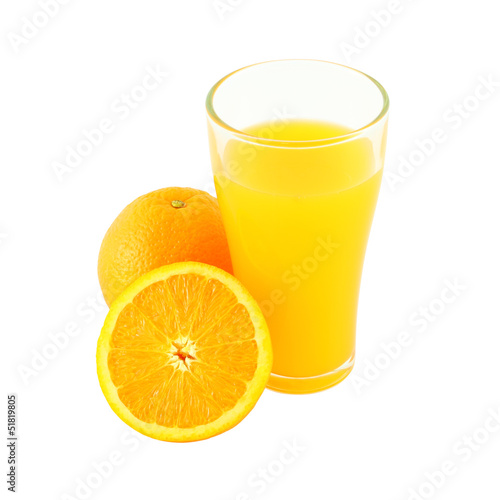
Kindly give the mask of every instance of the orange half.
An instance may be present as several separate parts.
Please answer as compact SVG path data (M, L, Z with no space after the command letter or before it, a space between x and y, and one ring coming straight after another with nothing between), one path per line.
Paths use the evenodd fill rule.
M97 350L97 371L102 390L110 406L123 421L139 432L156 439L168 441L193 441L209 438L230 429L242 420L254 406L265 388L272 367L272 349L267 325L258 305L236 278L218 268L202 263L184 262L158 268L142 276L124 291L111 306L100 335Z

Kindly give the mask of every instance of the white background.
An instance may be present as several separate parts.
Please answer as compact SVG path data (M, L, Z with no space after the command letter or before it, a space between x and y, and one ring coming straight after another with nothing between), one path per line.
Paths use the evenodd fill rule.
M14 391L19 397L19 499L84 498L78 481L100 482L93 465L121 452L120 464L87 495L93 499L125 498L233 500L254 499L408 499L413 488L424 497L455 500L499 498L500 432L482 432L489 413L500 409L499 325L499 142L500 86L481 102L471 99L481 78L500 82L498 11L493 0L457 1L403 0L385 27L373 23L373 14L394 5L388 1L252 0L222 0L230 8L219 16L211 0L180 1L69 0L49 22L16 50L25 16L30 20L41 9L35 0L2 1L0 102L1 132L0 232L2 365L2 398ZM204 109L205 95L214 82L232 70L256 62L282 58L316 58L351 65L379 79L392 98L386 174L368 248L359 309L357 364L350 378L335 388L314 395L292 396L266 391L252 413L235 429L207 441L182 445L139 438L111 411L99 388L95 367L95 347L106 309L93 301L99 294L96 265L100 242L108 226L125 205L142 194L161 187L178 185L212 189ZM82 163L58 180L52 166L106 116L116 126ZM171 73L126 119L112 109L113 102L141 82L149 65ZM416 140L428 139L436 127L444 130L447 139L391 190L387 172L398 173L400 158L412 156ZM18 369L30 363L69 323L75 323L81 332L24 382ZM388 363L380 344L395 339L404 330L414 341ZM440 488L425 486L426 474L438 470L444 461L452 461L456 470ZM438 300L448 278L466 287L453 303L443 306ZM295 442L301 450L290 464L278 464L283 442ZM417 327L409 318L431 302L439 314ZM483 443L468 457L463 435L473 435ZM461 120L451 118L465 99L471 113ZM366 381L367 362L387 366ZM271 482L255 483L256 474L270 468ZM347 57L344 44L354 45L356 32L357 53ZM371 32L362 49L359 29ZM366 384L357 391L354 382L364 377Z

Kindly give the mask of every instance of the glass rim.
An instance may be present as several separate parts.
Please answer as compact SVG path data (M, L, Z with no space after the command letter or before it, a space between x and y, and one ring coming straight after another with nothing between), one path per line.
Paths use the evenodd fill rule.
M345 142L354 138L367 129L368 129L380 122L387 114L389 109L389 98L385 89L376 79L365 73L349 66L330 61L315 59L277 59L251 64L233 71L225 76L215 83L209 91L206 98L206 110L209 117L220 126L230 132L257 143L277 146L279 144L301 145L308 146L318 146L335 143ZM316 62L329 64L347 69L355 72L369 79L379 90L383 99L381 110L377 116L367 124L361 127L355 129L346 134L320 139L298 140L288 140L267 138L249 134L243 131L233 127L221 119L215 110L213 102L215 94L221 85L233 75L249 68L260 65L284 62L299 62L301 61Z

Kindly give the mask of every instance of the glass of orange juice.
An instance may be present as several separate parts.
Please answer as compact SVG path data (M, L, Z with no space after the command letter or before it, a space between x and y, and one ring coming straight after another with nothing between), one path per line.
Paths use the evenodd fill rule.
M357 305L365 251L381 182L386 140L389 101L385 89L370 76L342 65L317 60L284 60L255 64L229 74L214 85L207 97L209 143L216 190L227 235L235 275L249 290L262 308L270 329L274 354L274 365L267 387L289 393L308 393L325 389L338 383L348 375L354 364Z

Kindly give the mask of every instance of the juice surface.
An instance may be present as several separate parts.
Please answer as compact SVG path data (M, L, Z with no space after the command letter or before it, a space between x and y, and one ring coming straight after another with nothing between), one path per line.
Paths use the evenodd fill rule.
M249 135L277 140L275 147L253 141L229 140L223 154L223 162L226 167L215 174L215 184L227 234L235 274L249 290L263 310L271 332L274 354L273 374L285 377L317 377L333 372L351 361L354 357L356 317L359 287L365 250L382 176L382 169L376 170L372 144L367 138L357 138L347 141L338 140L322 146L292 142L334 138L349 133L350 129L330 123L297 120L279 124L268 123L256 125L244 131Z

